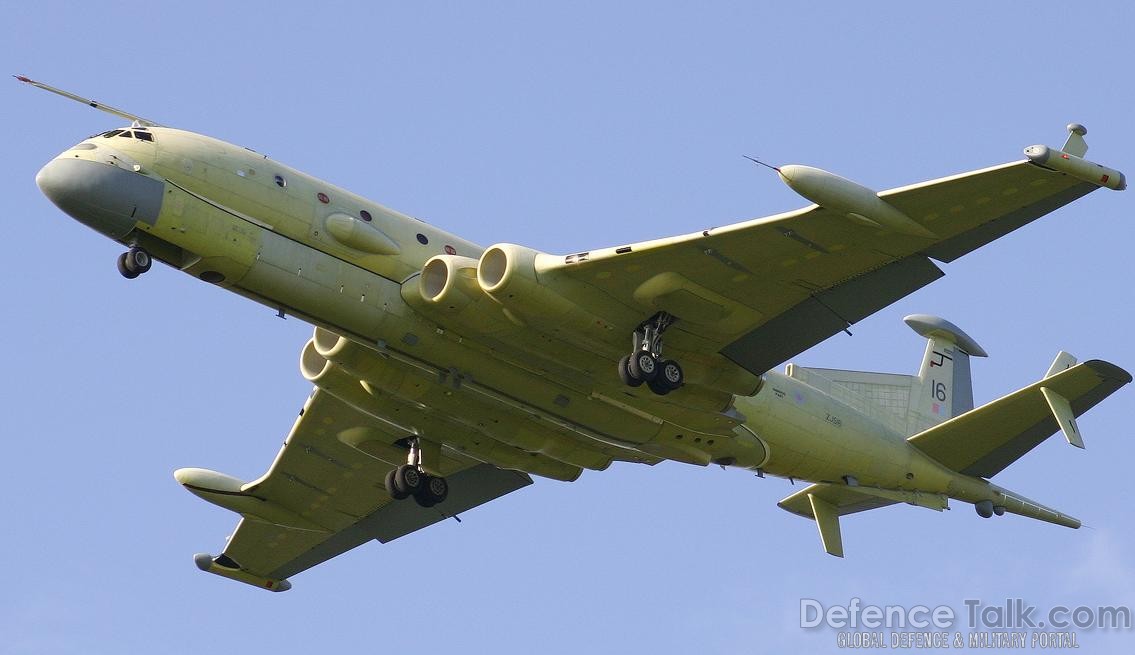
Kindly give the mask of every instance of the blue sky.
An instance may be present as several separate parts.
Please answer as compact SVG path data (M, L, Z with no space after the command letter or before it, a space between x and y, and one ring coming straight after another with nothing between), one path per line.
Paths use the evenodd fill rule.
M836 632L799 628L800 598L840 603L951 605L1020 597L1035 605L1135 605L1129 470L1135 455L1128 387L1080 421L1089 448L1081 453L1054 437L995 481L1083 519L1091 528L1074 531L1013 517L983 522L964 504L943 515L902 505L844 520L845 561L822 554L814 526L774 506L794 489L787 481L685 465L615 466L568 484L546 481L450 522L384 546L367 545L295 578L292 592L272 595L196 571L191 554L219 550L236 517L190 496L171 479L175 467L204 465L248 479L265 471L309 390L295 368L310 327L163 267L130 283L113 266L119 247L62 215L34 187L34 172L59 151L119 120L12 82L0 86L9 125L1 176L6 206L1 342L6 348L3 499L6 538L0 541L0 653L268 651L396 652L425 647L444 652L833 652ZM1088 125L1089 157L1133 174L1131 5L1073 12L1062 3L698 3L323 3L301 8L266 2L176 4L37 2L6 7L0 57L10 69L176 126L234 141L483 244L507 240L558 253L679 233L792 209L807 203L741 155L819 166L880 190L1015 159L1033 142L1061 146L1070 120ZM924 343L900 321L909 312L937 313L962 326L993 355L975 363L975 397L985 402L1038 379L1059 349L1135 368L1130 301L1131 194L1100 191L945 268L947 277L795 359L807 365L913 373ZM1132 632L1081 631L1081 644L1095 653L1129 653Z

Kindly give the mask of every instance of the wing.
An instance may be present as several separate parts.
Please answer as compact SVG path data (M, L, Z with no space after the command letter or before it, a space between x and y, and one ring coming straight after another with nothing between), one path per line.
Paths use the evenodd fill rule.
M949 262L1100 187L1074 177L1022 161L882 192L877 196L937 236L927 236L873 227L843 213L816 205L793 212L676 237L558 257L540 254L535 264L540 283L599 316L634 316L641 320L663 310L680 319L667 333L666 349L702 355L722 355L756 376L944 275L931 260ZM634 325L610 331L620 348Z
M452 451L444 451L439 465L450 486L446 500L428 510L411 501L393 502L385 489L385 474L404 461L407 451L394 443L406 433L362 413L319 389L309 398L269 471L257 481L244 484L222 475L197 469L183 469L174 474L190 491L207 500L242 514L240 523L220 556L198 555L195 560L201 569L279 592L290 587L287 578L371 540L388 542L531 484L528 474L497 468Z
M971 476L992 477L1062 428L1082 446L1074 421L1058 421L1058 411L1051 400L1053 392L1067 403L1071 416L1079 416L1132 380L1131 375L1119 367L1101 360L1091 360L1067 369L993 402L956 417L909 438L910 443L949 468Z

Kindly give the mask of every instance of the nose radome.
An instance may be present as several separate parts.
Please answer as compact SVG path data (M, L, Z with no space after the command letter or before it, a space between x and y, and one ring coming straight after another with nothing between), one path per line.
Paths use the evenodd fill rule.
M36 174L36 184L47 197L63 211L77 220L112 238L118 239L129 233L138 220L152 225L156 223L163 197L164 183L140 173L125 170L114 165L76 158L56 158L46 165Z

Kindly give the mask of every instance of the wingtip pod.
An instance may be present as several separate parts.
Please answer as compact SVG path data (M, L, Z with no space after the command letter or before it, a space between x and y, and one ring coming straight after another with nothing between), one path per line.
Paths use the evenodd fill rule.
M1070 153L1054 149L1044 145L1034 145L1024 149L1024 154L1034 164L1060 172L1089 183L1119 191L1125 190L1127 186L1125 176L1122 172L1092 162Z
M240 568L236 562L223 555L216 557L206 553L199 553L194 556L194 564L201 570L274 592L283 592L291 589L291 583L286 579L275 579L257 575Z

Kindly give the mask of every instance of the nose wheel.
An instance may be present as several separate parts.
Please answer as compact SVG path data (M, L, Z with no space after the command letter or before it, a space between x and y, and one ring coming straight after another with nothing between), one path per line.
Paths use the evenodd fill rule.
M684 382L684 374L680 365L676 361L662 359L662 335L669 326L676 322L677 318L663 311L642 323L634 333L632 339L633 346L632 353L622 358L618 365L618 373L621 380L628 386L637 387L645 383L655 394L664 395L682 386Z
M410 445L410 452L407 463L388 472L385 479L385 486L388 493L394 500L403 500L412 497L420 507L429 508L442 502L448 497L448 484L445 478L426 473L421 464L422 451L418 439L412 439Z
M128 279L133 279L150 270L152 263L152 257L146 250L139 248L131 248L130 250L122 254L118 257L117 264L118 269L121 275Z

